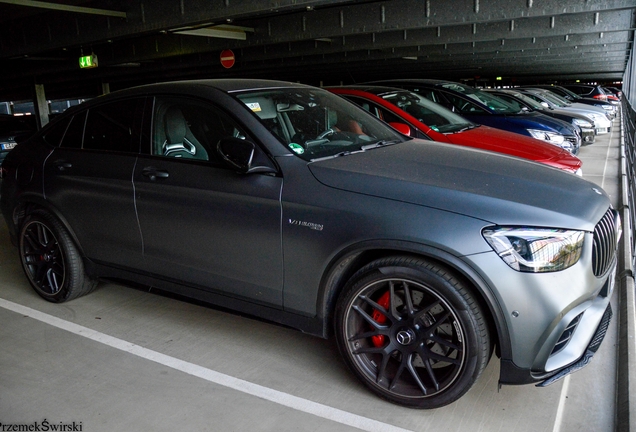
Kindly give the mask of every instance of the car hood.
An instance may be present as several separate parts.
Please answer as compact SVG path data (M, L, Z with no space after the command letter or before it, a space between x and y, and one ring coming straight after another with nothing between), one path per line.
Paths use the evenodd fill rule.
M347 191L429 207L465 215L499 225L517 225L577 229L591 231L609 206L609 198L601 188L575 175L528 161L495 153L421 140L414 140L349 155L309 163L309 169L318 181L327 186Z
M603 108L600 106L596 106L577 102L573 102L568 108L572 108L577 109L584 111L592 111L603 115L606 116L607 111Z
M548 164L552 166L574 172L581 167L582 162L567 151L557 146L545 143L539 140L510 132L482 125L478 127L454 134L446 134L446 138L453 143L511 155Z
M551 117L539 112L526 112L513 116L507 116L507 119L514 118L531 122L536 124L535 128L541 130L546 130L546 128L553 130L564 135L570 135L574 134L573 129L568 123Z

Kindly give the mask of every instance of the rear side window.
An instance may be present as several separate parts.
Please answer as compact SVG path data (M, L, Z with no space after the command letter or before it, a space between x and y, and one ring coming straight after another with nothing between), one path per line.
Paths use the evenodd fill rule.
M140 144L139 129L141 111L138 104L144 103L142 99L116 101L89 109L84 132L83 149L122 152L131 152L138 153Z
M43 137L45 141L49 144L53 146L59 146L66 131L69 124L71 118L65 118L67 119L62 119L50 127Z
M81 149L86 116L86 111L76 114L72 119L65 133L60 146L64 148L70 148Z

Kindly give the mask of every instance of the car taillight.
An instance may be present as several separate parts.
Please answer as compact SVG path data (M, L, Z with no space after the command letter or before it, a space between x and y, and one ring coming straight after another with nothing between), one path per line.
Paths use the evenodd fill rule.
M607 100L607 96L605 95L596 95L592 97L596 99L598 100L602 100L605 101Z

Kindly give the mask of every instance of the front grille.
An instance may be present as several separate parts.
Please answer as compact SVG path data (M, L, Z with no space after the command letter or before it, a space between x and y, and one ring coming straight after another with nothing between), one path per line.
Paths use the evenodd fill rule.
M618 215L610 208L608 211L596 226L594 230L593 247L592 257L593 271L594 275L598 277L603 275L609 269L613 262L620 233L620 220Z
M553 355L563 350L566 346L570 340L575 330L583 315L583 312L577 316L569 323L567 328L564 330L555 346L552 351L550 355Z
M570 135L572 136L564 136L565 140L571 143L574 148L575 148L579 147L581 143L581 139L579 136L575 135Z

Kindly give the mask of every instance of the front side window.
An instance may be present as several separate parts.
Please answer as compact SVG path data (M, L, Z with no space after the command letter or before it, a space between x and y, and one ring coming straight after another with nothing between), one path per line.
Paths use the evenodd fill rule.
M321 89L300 87L241 92L235 96L258 118L281 143L300 157L308 161L360 151L365 151L373 147L400 142L406 139L391 128L360 108L338 96Z
M221 139L234 137L244 139L248 136L238 124L224 113L207 103L197 100L175 97L157 97L154 105L152 125L153 136L151 154L158 156L194 160L210 161L214 164L223 165L217 155L217 144Z

